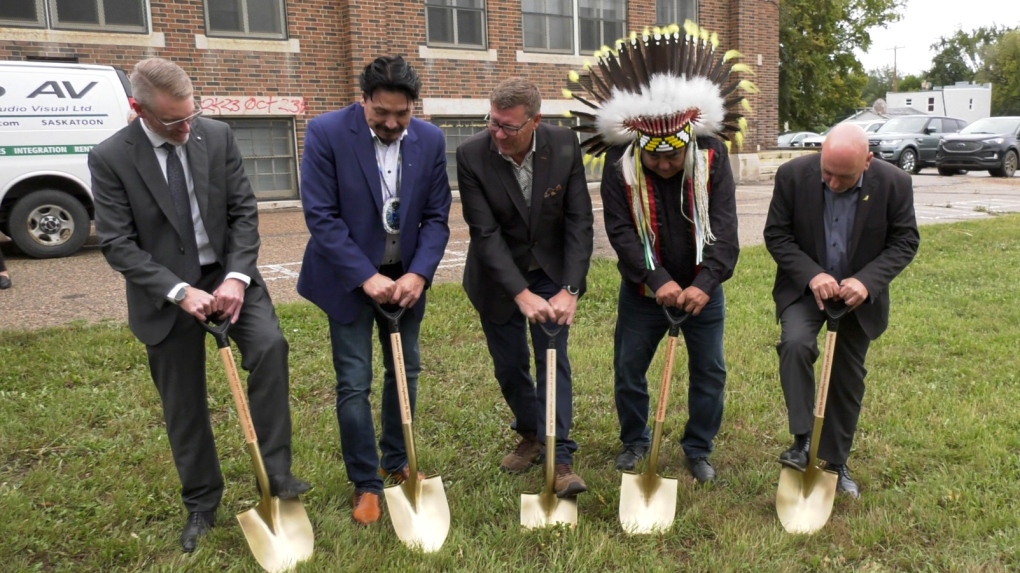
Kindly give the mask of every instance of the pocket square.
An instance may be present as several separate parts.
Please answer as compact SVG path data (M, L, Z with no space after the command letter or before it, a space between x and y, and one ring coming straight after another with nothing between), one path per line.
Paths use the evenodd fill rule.
M552 197L562 191L562 185L558 185L554 188L550 188L546 190L543 197L546 198Z

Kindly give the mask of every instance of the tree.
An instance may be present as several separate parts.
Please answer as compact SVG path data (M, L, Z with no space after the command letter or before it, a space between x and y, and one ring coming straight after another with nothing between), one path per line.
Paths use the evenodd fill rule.
M862 92L861 97L865 106L872 106L877 99L885 99L888 92L892 91L892 69L889 65L884 67L868 71L867 76L867 83Z
M982 67L982 54L985 48L994 43L1011 28L994 26L982 27L968 33L958 29L951 37L942 37L930 47L937 52L932 61L932 67L922 75L935 86L952 85L958 81L974 81L976 72Z
M835 119L849 114L866 103L859 97L869 80L854 52L855 47L866 51L871 45L870 29L888 24L900 18L899 10L906 0L842 0L834 2L818 2L814 0L780 0L780 27L779 114L780 124L788 123L791 130L818 129L831 124Z
M910 74L899 80L897 88L899 91L905 92L922 91L922 79L915 75Z
M992 86L992 102L991 111L992 115L1020 115L1020 29L1016 29L1003 34L996 42L985 47L982 51L982 63L976 77L979 82L990 82Z

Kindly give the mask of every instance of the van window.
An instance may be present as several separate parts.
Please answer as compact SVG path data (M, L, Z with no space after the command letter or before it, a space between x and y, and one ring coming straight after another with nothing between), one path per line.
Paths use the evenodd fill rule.
M244 159L244 169L258 200L289 200L298 198L293 120L288 118L216 118L227 123L231 127L240 152Z
M90 31L147 33L146 8L147 0L4 0L0 5L0 25L23 26L56 29L85 30Z

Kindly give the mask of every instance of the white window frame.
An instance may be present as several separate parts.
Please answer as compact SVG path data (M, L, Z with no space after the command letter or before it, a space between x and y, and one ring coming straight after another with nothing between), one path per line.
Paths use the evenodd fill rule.
M697 24L698 20L698 0L656 0L656 25L663 26L675 23L683 27L684 20L689 19ZM660 21L660 13L664 10L660 9L667 4L672 8L670 12L675 15L680 15L680 4L686 4L692 13L691 17L682 19L678 18L669 18L670 21Z
M558 18L570 18L572 30L571 41L571 48L567 50L543 48L524 46L523 51L527 53L544 53L578 55L588 55L597 50L603 45L610 45L620 38L602 38L600 45L589 48L580 48L580 13L579 0L571 0L572 13L568 16L550 13L530 12L522 12L522 32L524 28L524 18L526 14ZM600 3L617 1L622 3L623 20L610 20L596 17L595 21L599 22L600 30L600 36L604 33L603 22L622 22L622 29L621 38L627 33L627 22L626 17L628 5L628 0L591 0ZM545 37L547 45L549 36L547 27ZM601 12L603 8L599 7L597 11Z
M481 0L482 8L469 8L442 4L430 3L429 0L425 0L426 45L432 47L481 50L487 49L487 0ZM429 36L429 15L430 9L438 9L451 10L453 14L453 29L454 39L453 43L432 40ZM466 43L460 42L459 35L458 16L460 12L481 12L481 44Z
M221 30L213 29L210 14L210 3L218 0L202 0L205 21L206 35L210 37L271 39L283 40L288 38L288 28L286 4L286 0L272 0L278 3L278 15L280 19L281 29L280 33L262 32L251 32L248 11L248 0L238 0L241 5L241 19L244 30Z
M105 25L105 0L75 0L79 2L88 2L95 6L99 23L95 24L71 22L61 22L57 8L57 0L34 0L37 18L34 22L0 18L0 26L41 28L56 30L68 30L111 33L135 33L144 34L149 32L150 9L148 0L132 0L138 3L141 10L142 22L136 26L116 24Z

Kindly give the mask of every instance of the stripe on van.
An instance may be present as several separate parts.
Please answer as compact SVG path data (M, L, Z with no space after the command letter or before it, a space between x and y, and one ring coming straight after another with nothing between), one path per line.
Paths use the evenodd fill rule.
M33 146L0 146L0 157L11 156L55 155L86 154L90 152L94 145L90 144L82 145L65 145Z

